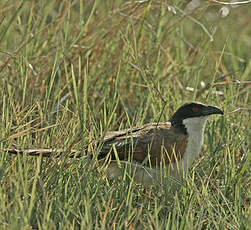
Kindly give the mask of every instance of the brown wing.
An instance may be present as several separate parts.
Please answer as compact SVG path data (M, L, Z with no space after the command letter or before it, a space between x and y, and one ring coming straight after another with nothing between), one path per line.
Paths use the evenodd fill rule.
M103 146L99 154L98 158L101 159L107 156L108 153L111 152L111 156L114 161L116 158L114 152L115 147L119 158L122 160L131 159L140 163L141 163L145 160L146 163L151 163L152 167L159 166L163 158L166 164L179 160L185 151L186 146L187 142L187 135L183 133L171 126L169 122L164 123L150 123L138 128L129 129L120 131L110 132L105 136Z

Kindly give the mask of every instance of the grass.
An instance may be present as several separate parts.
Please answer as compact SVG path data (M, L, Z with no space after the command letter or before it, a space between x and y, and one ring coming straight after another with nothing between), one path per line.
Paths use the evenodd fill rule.
M126 178L109 183L100 170L95 170L95 162L85 158L78 160L70 160L65 156L61 158L49 158L21 156L14 157L1 150L0 159L0 229L195 229L248 229L248 225L251 221L250 206L250 84L251 77L250 40L251 31L250 18L251 9L248 5L230 9L230 15L225 18L219 16L220 6L201 4L203 5L187 18L179 9L184 9L187 5L182 1L174 1L169 5L177 7L169 10L167 4L156 1L129 2L125 1L71 1L67 0L19 1L1 0L0 5L0 71L1 77L0 92L1 120L0 149L6 149L15 145L19 148L47 147L75 149L81 150L86 147L95 154L99 149L93 141L105 135L105 131L123 129L154 121L166 121L175 110L186 101L195 100L218 106L226 111L223 117L213 117L207 124L203 149L200 156L179 189L175 192L171 187L145 189ZM210 38L203 28L215 39L210 42ZM201 87L202 81L205 87Z

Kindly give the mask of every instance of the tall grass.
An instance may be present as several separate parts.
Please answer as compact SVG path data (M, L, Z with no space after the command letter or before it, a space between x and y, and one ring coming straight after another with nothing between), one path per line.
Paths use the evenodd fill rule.
M180 1L167 2L161 1L74 1L64 0L18 1L0 0L0 73L1 77L0 104L1 108L0 137L0 229L29 229L33 228L46 229L179 229L248 229L248 225L251 221L250 208L250 84L251 77L250 40L250 7L231 8L230 15L225 18L220 18L219 11L221 6L204 4L189 16L185 16L183 11L187 3ZM98 154L99 149L94 140L102 138L108 130L117 130L141 125L147 122L167 121L172 114L183 102L195 100L219 106L225 110L224 117L214 117L208 122L205 134L205 143L200 156L178 190L174 190L170 187L160 187L146 188L136 184L127 177L109 182L97 166L95 161L85 157L78 160L69 160L66 155L60 158L49 158L21 156L12 157L2 150L14 146L18 148L44 147L78 149L81 154L86 147L90 152ZM214 40L210 42L210 35Z

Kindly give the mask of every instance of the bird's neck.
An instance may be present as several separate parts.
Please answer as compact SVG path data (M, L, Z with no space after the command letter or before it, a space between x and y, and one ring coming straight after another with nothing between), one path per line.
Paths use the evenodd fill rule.
M195 159L199 154L203 143L204 132L206 123L207 117L197 117L195 118L190 118L183 120L183 124L185 127L188 137L188 141L186 151L182 160L183 167L181 164L185 171L191 167Z

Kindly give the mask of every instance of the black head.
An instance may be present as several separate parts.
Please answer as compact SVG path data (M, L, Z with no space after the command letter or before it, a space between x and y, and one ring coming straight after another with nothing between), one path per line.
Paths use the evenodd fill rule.
M182 124L182 121L187 118L199 117L212 115L213 114L223 114L223 111L218 108L214 106L207 105L197 102L190 102L192 103L187 103L181 106L173 115L170 120L172 124L173 125L178 124L176 125Z

